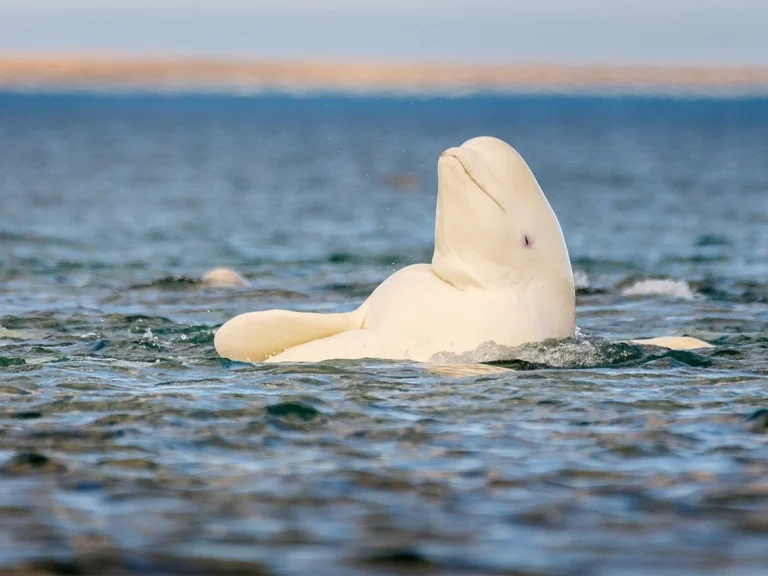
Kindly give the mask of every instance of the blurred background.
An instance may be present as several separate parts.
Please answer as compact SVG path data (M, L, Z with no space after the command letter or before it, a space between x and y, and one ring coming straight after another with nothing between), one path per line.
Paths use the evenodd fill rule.
M3 51L45 53L67 51L80 54L183 55L264 58L372 58L394 60L434 59L479 62L534 61L620 63L768 64L768 47L762 24L768 17L768 5L760 0L621 0L609 3L593 0L570 2L566 0L421 0L405 1L370 0L364 3L347 0L227 0L208 2L189 0L137 1L116 0L107 4L93 0L5 0L0 8L0 47Z
M759 0L531 1L496 0L160 1L4 0L0 5L0 572L14 574L648 574L765 573L768 373L768 3ZM368 361L273 367L244 365L219 359L212 345L215 327L242 312L273 308L334 312L356 308L392 271L432 257L438 155L478 134L502 137L526 158L560 219L577 283L577 322L586 338L517 348L502 371L452 379L415 364ZM701 337L716 347L694 352L663 352L616 341L673 334ZM246 281L229 288L205 283L204 271L223 264L237 270Z

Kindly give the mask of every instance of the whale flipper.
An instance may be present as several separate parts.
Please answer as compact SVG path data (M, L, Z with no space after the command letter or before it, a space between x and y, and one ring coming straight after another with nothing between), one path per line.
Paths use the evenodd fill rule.
M360 329L365 315L360 309L347 313L325 314L278 310L271 310L241 314L224 324L215 334L214 345L219 355L229 359L248 362L262 362L293 347L315 340L323 339L343 332Z
M666 337L660 337L648 339L632 340L633 343L644 345L657 346L667 348L673 350L692 350L704 348L711 348L713 345L701 340L692 337L682 336L670 336Z

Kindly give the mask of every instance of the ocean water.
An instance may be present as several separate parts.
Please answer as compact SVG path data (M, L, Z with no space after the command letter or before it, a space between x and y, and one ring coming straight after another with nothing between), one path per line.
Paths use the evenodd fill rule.
M765 574L768 570L768 99L675 99L612 97L526 97L406 98L40 95L0 93L0 572L14 574L528 574L532 575ZM506 139L526 157L560 219L578 280L577 322L584 335L573 341L532 345L511 352L507 361L470 372L384 361L330 362L313 365L249 365L220 360L211 345L215 328L239 312L271 308L344 312L355 307L394 269L432 257L437 158L442 150L484 133ZM686 333L715 343L712 349L675 353L619 343L622 339ZM205 287L198 279L209 267L235 267L252 285L230 290Z

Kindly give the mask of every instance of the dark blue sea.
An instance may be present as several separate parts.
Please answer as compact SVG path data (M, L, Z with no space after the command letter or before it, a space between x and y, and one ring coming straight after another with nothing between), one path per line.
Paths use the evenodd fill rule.
M698 574L759 575L768 574L768 99L526 96L442 98L43 94L0 93L0 573L17 575L240 574L301 575L417 574L598 575ZM375 361L250 366L219 359L212 345L215 328L238 313L269 308L326 311L351 311L394 269L431 259L438 155L478 134L501 137L527 159L560 219L577 277L577 322L586 340L524 346L498 370L451 376L418 364ZM715 348L671 353L617 342L631 338L686 334L715 343ZM232 266L251 284L236 289L208 288L199 277L212 266Z

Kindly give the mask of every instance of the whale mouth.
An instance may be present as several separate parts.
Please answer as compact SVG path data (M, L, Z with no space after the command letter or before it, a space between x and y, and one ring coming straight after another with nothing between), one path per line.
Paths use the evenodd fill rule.
M475 178L459 156L451 149L444 151L440 158L449 157L455 159L460 165L467 176L489 199L495 203L504 214L508 214L503 205L493 195L489 193L487 189L481 185L479 181Z

